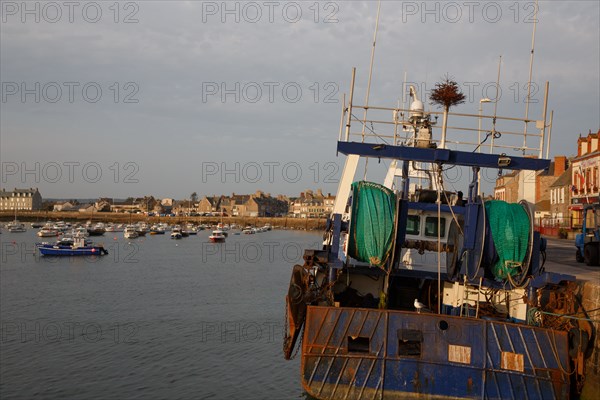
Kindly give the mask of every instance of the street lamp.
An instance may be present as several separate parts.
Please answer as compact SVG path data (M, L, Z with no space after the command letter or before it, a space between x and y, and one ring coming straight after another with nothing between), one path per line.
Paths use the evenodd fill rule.
M488 103L492 102L492 100L488 98L482 98L479 102L479 106L478 113L479 111L478 125L478 153L481 153L481 134L482 112L482 103ZM481 195L480 170L479 172L478 170L478 195Z

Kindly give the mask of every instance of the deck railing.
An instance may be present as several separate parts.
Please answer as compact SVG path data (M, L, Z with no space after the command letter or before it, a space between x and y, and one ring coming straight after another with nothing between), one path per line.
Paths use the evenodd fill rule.
M550 126L546 121L546 110L548 91L548 84L546 84L546 92L544 97L543 114L539 120L507 117L495 115L485 115L449 112L444 148L493 154L517 155L543 158L545 144L547 148L546 128ZM411 145L416 135L414 125L409 119L413 110L395 107L366 106L353 104L355 71L353 71L351 89L348 101L344 96L339 134L339 141L383 143L393 145ZM423 115L429 115L432 125L432 135L431 142L438 148L442 147L442 127L443 111L425 111Z

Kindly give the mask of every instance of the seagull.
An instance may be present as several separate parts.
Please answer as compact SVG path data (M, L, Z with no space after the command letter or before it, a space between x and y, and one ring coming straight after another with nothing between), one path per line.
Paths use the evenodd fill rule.
M426 307L425 306L423 303L422 303L417 300L419 299L415 299L414 302L414 306L419 314L421 310L421 309Z

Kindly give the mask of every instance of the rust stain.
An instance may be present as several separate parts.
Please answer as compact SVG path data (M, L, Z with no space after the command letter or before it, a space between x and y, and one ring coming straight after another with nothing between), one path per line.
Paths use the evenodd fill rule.
M552 376L551 379L552 379L552 383L555 393L554 393L557 398L563 397L566 393L566 388L564 379L563 375L560 371L556 370L551 370L550 372Z
M450 345L448 347L448 361L453 362L467 364L471 364L471 347L468 346Z
M356 372L355 368L351 366L347 366L343 371L343 381L348 382L353 378Z
M467 391L470 395L473 391L473 381L472 377L469 377L467 381Z
M501 357L501 368L504 369L520 372L524 372L524 358L523 354L508 352L502 352Z
M421 393L421 384L418 371L416 371L413 378L412 383L417 393Z

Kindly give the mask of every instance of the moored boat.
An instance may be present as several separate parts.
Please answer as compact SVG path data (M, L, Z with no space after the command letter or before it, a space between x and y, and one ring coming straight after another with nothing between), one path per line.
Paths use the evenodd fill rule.
M337 151L347 156L322 247L304 251L304 264L293 266L286 302L284 358L293 358L297 342L303 341L299 351L302 385L309 396L319 399L404 399L481 398L566 399L580 391L585 377L585 361L594 329L588 319L573 319L572 315L588 315L576 295L575 276L544 272L543 263L546 243L533 228L533 206L525 200L517 203L483 199L478 193L480 168L507 169L521 172L546 170L551 161L541 157L548 124L544 115L540 121L490 116L493 126L488 135L497 140L484 155L476 151L486 139L452 139L452 150L447 145L446 119L478 116L444 112L440 137L434 136L435 112L426 112L413 89L410 109L353 105L354 71L349 101L344 106ZM538 131L525 147L532 155L519 148L507 156L507 149L518 147L496 133L496 124L513 127L516 121L526 126L533 121ZM466 200L444 188L443 170L457 166L471 168ZM390 161L384 184L364 180L354 181L361 158ZM430 176L426 187L415 187L411 171L424 171ZM352 122L358 122L363 131L352 131ZM474 131L468 121L460 133ZM453 121L452 134L462 129ZM378 115L366 119L367 110ZM364 113L364 121L356 118Z
M130 225L126 226L123 232L125 232L123 234L124 238L131 239L133 239L139 237L138 229L134 226L133 225Z
M106 231L106 226L102 223L98 223L86 229L89 235L90 236L103 236Z
M7 223L7 228L8 232L13 233L22 233L27 231L25 224L22 223L17 220L16 220L12 222L8 224Z
M36 246L40 253L41 254L47 256L99 256L108 254L108 251L101 245L95 245L86 241L85 237L81 236L77 236L73 238L60 240L53 244L47 243L37 243Z
M209 241L213 243L220 243L225 242L226 238L223 231L219 230L214 230L210 236L209 237Z
M43 227L43 228L39 230L36 234L37 236L42 237L54 237L59 235L59 231L58 230L51 227Z
M153 225L150 229L150 235L164 235L166 230L159 225Z

